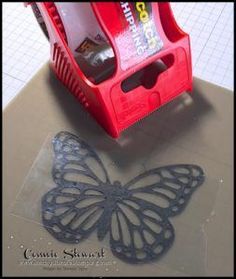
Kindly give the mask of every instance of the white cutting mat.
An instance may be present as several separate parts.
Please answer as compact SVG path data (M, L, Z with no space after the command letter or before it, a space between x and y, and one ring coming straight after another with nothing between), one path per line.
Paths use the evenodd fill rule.
M191 38L193 73L196 76L208 81L233 90L233 53L234 45L233 47L234 36L233 27L234 15L233 11L234 7L234 3L220 2L192 2L190 3L172 3L172 7L177 21L184 31L190 34Z
M193 69L193 75L208 81L233 90L233 36L234 4L225 2L181 2L171 3L177 23L178 23L183 30L190 34L191 38ZM37 23L30 7L25 8L22 2L11 3L3 2L3 54L3 109L10 101L32 77L38 70L49 58L49 44Z

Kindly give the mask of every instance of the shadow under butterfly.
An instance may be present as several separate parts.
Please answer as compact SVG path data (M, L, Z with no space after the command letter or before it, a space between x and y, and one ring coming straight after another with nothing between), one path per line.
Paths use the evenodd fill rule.
M68 132L59 132L53 140L53 146L55 154L52 172L53 179L58 186L45 194L42 198L42 221L45 228L58 240L67 243L78 243L87 238L92 232L97 231L98 240L103 240L108 233L110 238L110 247L113 254L120 259L130 263L146 263L160 258L172 246L174 239L174 229L168 218L183 212L194 190L204 182L204 172L199 166L188 164L171 165L149 170L137 176L123 186L119 181L111 182L107 172L101 160L92 148L80 138Z

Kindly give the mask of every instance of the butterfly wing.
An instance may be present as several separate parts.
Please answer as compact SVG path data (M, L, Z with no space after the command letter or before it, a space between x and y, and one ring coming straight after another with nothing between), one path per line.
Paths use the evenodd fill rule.
M101 160L93 149L84 141L78 137L68 132L62 131L55 136L53 140L53 146L55 155L53 164L52 175L55 182L58 186L66 186L78 185L82 183L98 186L102 184L106 184L110 183L110 181L106 170Z
M127 192L123 199L118 202L116 210L113 212L110 231L110 245L113 253L120 259L133 263L143 263L158 259L171 247L174 239L174 229L168 219L168 217L178 214L185 208L194 190L204 182L204 174L202 169L195 165L191 165L181 164L162 167L148 171L138 176L126 184L124 188Z
M78 243L88 237L98 226L101 220L101 217L104 213L104 206L105 196L101 190L95 190L93 186L81 185L80 188L75 186L59 187L54 188L48 192L43 196L41 204L42 206L42 221L45 228L57 239L63 242L70 243Z
M78 242L88 237L96 228L100 221L100 217L103 216L104 208L104 188L111 184L105 168L98 156L88 144L78 137L67 132L60 132L53 139L53 146L55 155L53 164L52 175L55 182L59 187L54 188L43 196L42 201L42 220L45 227L54 237L63 242L74 243Z
M112 214L110 232L110 246L113 254L120 259L133 264L140 263L144 263L159 259L162 255L168 251L174 240L174 229L169 221L158 209L150 204L144 202L142 203L136 203L125 199L118 203L116 209Z
M179 214L185 208L189 201L193 192L204 182L205 176L203 171L200 167L196 165L186 164L179 164L177 165L171 165L158 168L150 170L136 177L125 185L125 188L129 190L131 194L131 200L138 203L142 202L144 200L147 202L151 202L161 209L161 210L165 216L173 216Z

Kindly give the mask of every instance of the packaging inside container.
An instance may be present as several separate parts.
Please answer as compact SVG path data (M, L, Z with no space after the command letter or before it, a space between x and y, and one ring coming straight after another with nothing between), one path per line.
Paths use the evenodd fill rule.
M116 67L114 53L105 35L101 29L95 17L90 3L54 2L55 7L61 20L66 33L68 46L76 61L84 73L86 77L90 79L93 83L97 84L107 79L113 75ZM46 24L42 15L36 3L32 3L31 5L34 15L46 37L50 40Z
M67 35L68 45L76 61L88 79L97 84L111 77L115 70L115 59L113 50L108 41L104 33L101 29L92 9L91 3L78 3L54 2L61 19Z

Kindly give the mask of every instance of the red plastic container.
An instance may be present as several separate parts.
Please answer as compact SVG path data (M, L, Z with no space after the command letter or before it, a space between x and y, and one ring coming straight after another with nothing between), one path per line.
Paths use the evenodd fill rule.
M140 18L145 20L145 5L149 3L149 14L151 14L154 24L163 43L162 50L150 54L150 52L137 55L134 48L130 47L132 39L129 22L121 20L121 11L116 7L121 3L130 3L128 2L101 2L91 3L92 8L95 15L114 52L116 60L116 69L112 77L96 85L86 77L75 60L67 43L67 36L58 12L53 2L36 2L46 24L49 36L51 48L51 65L59 79L64 83L71 92L107 132L107 133L116 139L122 131L176 97L186 91L192 91L192 75L190 42L189 35L182 31L178 26L175 20L169 3L165 2L135 2L136 3L143 3L138 8ZM125 92L123 84L129 83L129 78L136 73L141 71L143 68L142 81L137 87ZM155 68L156 61L160 62L165 66L165 70L160 71ZM147 28L147 37L149 39L151 30Z

